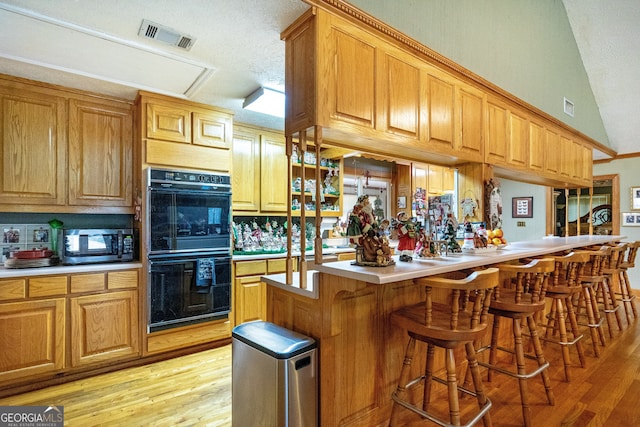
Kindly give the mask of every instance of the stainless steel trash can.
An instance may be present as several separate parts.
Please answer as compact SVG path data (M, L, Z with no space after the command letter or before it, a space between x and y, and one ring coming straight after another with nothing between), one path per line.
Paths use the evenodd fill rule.
M316 341L311 338L284 328L269 322L257 321L242 324L234 328L232 334L232 425L238 427L254 427L258 426L273 427L298 427L317 426L318 421Z

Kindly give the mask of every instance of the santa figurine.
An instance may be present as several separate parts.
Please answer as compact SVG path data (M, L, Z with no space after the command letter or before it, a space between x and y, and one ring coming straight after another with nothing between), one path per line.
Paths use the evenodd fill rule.
M399 260L402 261L413 261L413 256L416 245L416 225L410 221L406 212L402 211L397 214L397 220L398 244L397 249L400 255Z

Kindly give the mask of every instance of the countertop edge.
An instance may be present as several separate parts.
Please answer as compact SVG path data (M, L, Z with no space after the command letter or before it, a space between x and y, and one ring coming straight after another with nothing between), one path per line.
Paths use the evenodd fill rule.
M86 273L123 270L130 269L142 268L142 262L124 262L122 263L103 263L99 264L69 265L62 265L46 267L30 268L6 268L0 265L0 279L5 278L32 276L58 275L63 274Z
M417 259L412 262L401 262L394 255L395 265L384 267L367 267L351 265L353 261L340 261L321 264L313 266L320 273L333 275L374 284L384 284L450 272L462 269L477 267L504 262L526 257L539 256L586 246L597 245L623 240L627 236L605 236L589 235L587 236L555 237L514 243L501 250L484 254L463 253L432 259ZM292 286L285 284L284 276L272 275L263 277L264 281L271 285L293 290Z

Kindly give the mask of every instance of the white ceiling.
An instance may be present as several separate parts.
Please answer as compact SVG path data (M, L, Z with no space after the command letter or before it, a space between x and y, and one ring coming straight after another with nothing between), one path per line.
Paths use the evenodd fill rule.
M236 121L283 130L283 119L242 110L243 99L261 85L284 90L284 43L280 39L280 33L309 7L301 0L35 0L1 0L0 8L0 73L8 74L130 99L141 89L181 97L232 110ZM640 124L640 0L563 0L612 148L620 154L640 152L640 145L636 140ZM143 18L168 27L197 39L189 51L139 37L138 32Z

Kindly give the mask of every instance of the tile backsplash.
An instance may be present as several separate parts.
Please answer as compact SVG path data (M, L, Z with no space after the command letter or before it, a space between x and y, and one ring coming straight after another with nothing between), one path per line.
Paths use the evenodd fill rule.
M2 264L9 255L11 251L50 247L51 243L51 227L47 224L0 224L0 230L2 233L2 239L0 243L1 256L0 261Z

